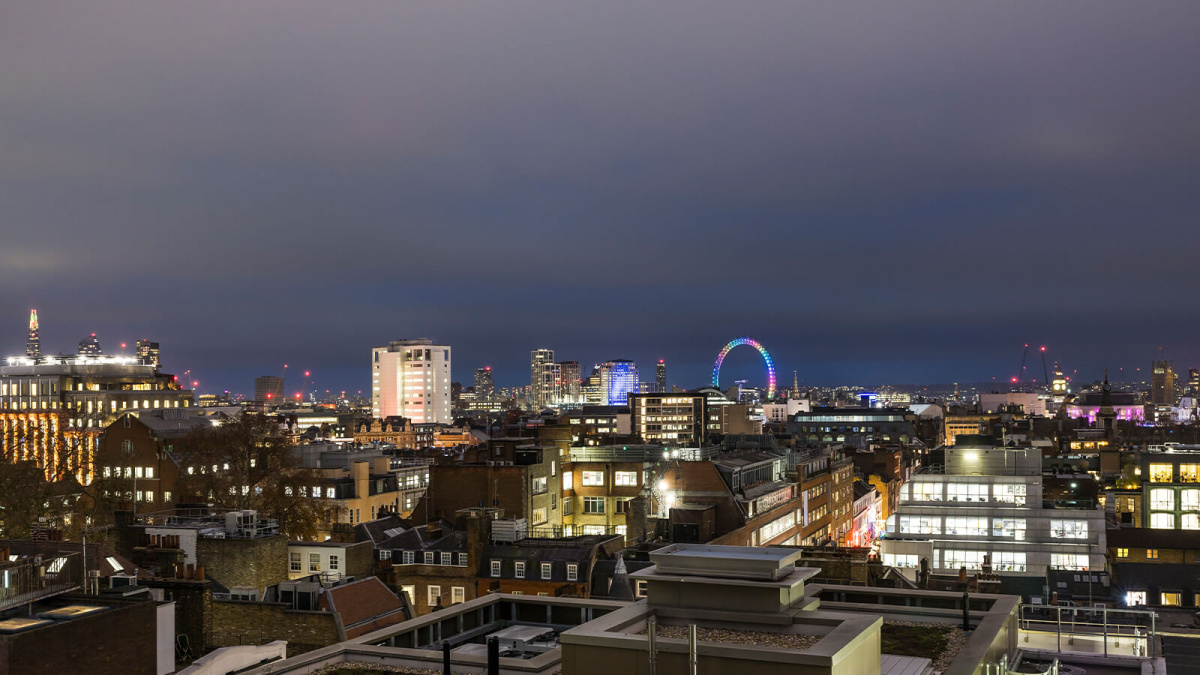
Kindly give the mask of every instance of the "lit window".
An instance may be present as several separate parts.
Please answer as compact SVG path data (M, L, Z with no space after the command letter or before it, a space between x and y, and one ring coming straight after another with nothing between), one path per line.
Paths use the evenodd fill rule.
M562 490L569 490L573 489L573 472L567 471L562 474Z
M615 485L620 486L637 486L637 476L636 472L631 472L619 471L615 473Z
M1150 482L1155 483L1168 483L1173 482L1173 464L1149 464Z
M1060 539L1086 539L1088 536L1087 520L1063 520L1053 519L1050 521L1051 529L1051 538Z
M1059 554L1051 553L1051 567L1059 569L1086 571L1088 568L1088 556L1085 554Z
M1181 509L1187 511L1200 511L1200 489L1184 489L1180 491L1181 503Z
M1157 510L1175 510L1175 498L1173 489L1158 488L1150 490L1151 502L1151 508Z
M309 572L318 572L321 570L320 563L320 557L319 553L309 553Z
M604 471L582 471L582 486L604 486Z
M1128 558L1129 554L1128 548L1116 548L1116 558Z
M1177 592L1161 592L1161 604L1164 606L1179 606L1181 603L1181 594Z
M1157 549L1147 549L1146 554L1147 559L1155 560L1159 558L1159 553Z
M1174 514L1168 513L1151 513L1150 526L1153 529L1175 529L1175 518Z
M465 587L461 586L452 587L452 604L460 604L465 602Z

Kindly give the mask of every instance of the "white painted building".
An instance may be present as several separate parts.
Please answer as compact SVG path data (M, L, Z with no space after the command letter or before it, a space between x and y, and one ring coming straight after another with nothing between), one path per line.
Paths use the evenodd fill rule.
M1014 392L1006 393L982 393L978 395L981 413L992 413L999 412L1002 407L1014 405L1021 406L1026 416L1033 417L1044 417L1046 413L1046 400L1036 393Z
M400 340L372 350L372 385L373 415L378 418L400 416L410 419L414 424L427 423L453 423L451 395L451 346L435 345L432 340L422 338L414 340Z
M928 559L933 573L954 574L964 565L968 570L981 570L985 555L989 555L993 571L1003 575L1044 577L1048 568L1096 571L1105 569L1105 524L1101 508L1044 508L1040 449L1027 447L1011 448L955 446L947 448L944 474L931 471L916 474L901 489L897 511L888 520L886 537L880 542L883 564L896 566L914 580L922 558Z
M762 408L764 421L768 423L778 423L783 424L789 422L791 417L800 412L811 412L811 403L810 399L790 398L782 401L763 403Z

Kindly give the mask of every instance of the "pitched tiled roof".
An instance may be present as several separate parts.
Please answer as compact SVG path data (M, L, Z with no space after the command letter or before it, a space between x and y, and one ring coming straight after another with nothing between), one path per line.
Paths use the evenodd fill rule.
M322 594L319 608L339 613L348 640L383 628L400 623L410 618L402 600L395 595L376 577L369 577L329 589Z
M395 515L391 515L359 524L355 526L356 537L361 541L373 541L376 545L394 536L386 532L388 529L407 528L411 527L411 522Z

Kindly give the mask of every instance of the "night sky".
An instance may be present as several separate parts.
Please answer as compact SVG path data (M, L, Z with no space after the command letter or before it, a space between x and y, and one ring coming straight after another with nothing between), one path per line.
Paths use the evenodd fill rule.
M1200 2L698 2L315 2L93 3L17 0L0 11L0 352L22 354L28 308L39 308L44 351L72 351L80 336L96 331L106 349L146 336L161 341L167 371L192 370L201 391L251 391L253 376L309 368L319 389L367 389L369 348L402 337L428 336L454 346L455 378L468 383L475 366L493 365L499 385L528 384L529 349L551 346L563 360L636 359L650 381L653 360L668 359L672 384L702 385L720 346L737 335L753 334L770 348L786 384L795 368L807 384L978 381L1015 374L1024 341L1040 345L1081 378L1099 377L1104 367L1146 368L1161 346L1179 369L1200 365L1200 262ZM756 355L744 347L727 360L728 377L762 378Z

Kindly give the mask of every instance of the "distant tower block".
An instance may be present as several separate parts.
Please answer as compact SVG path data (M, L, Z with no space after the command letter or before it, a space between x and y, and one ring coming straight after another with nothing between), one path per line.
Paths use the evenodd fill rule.
M660 358L656 367L656 384L658 389L658 393L667 393L667 375L665 361Z
M95 333L80 340L78 348L78 354L83 355L88 355L97 356L102 354L102 352L99 341Z
M158 342L147 340L137 340L136 345L136 352L137 356L147 362L151 363L157 368L160 364L160 347Z
M41 356L38 318L36 309L31 309L29 321L28 336L26 347L26 356L35 358Z

